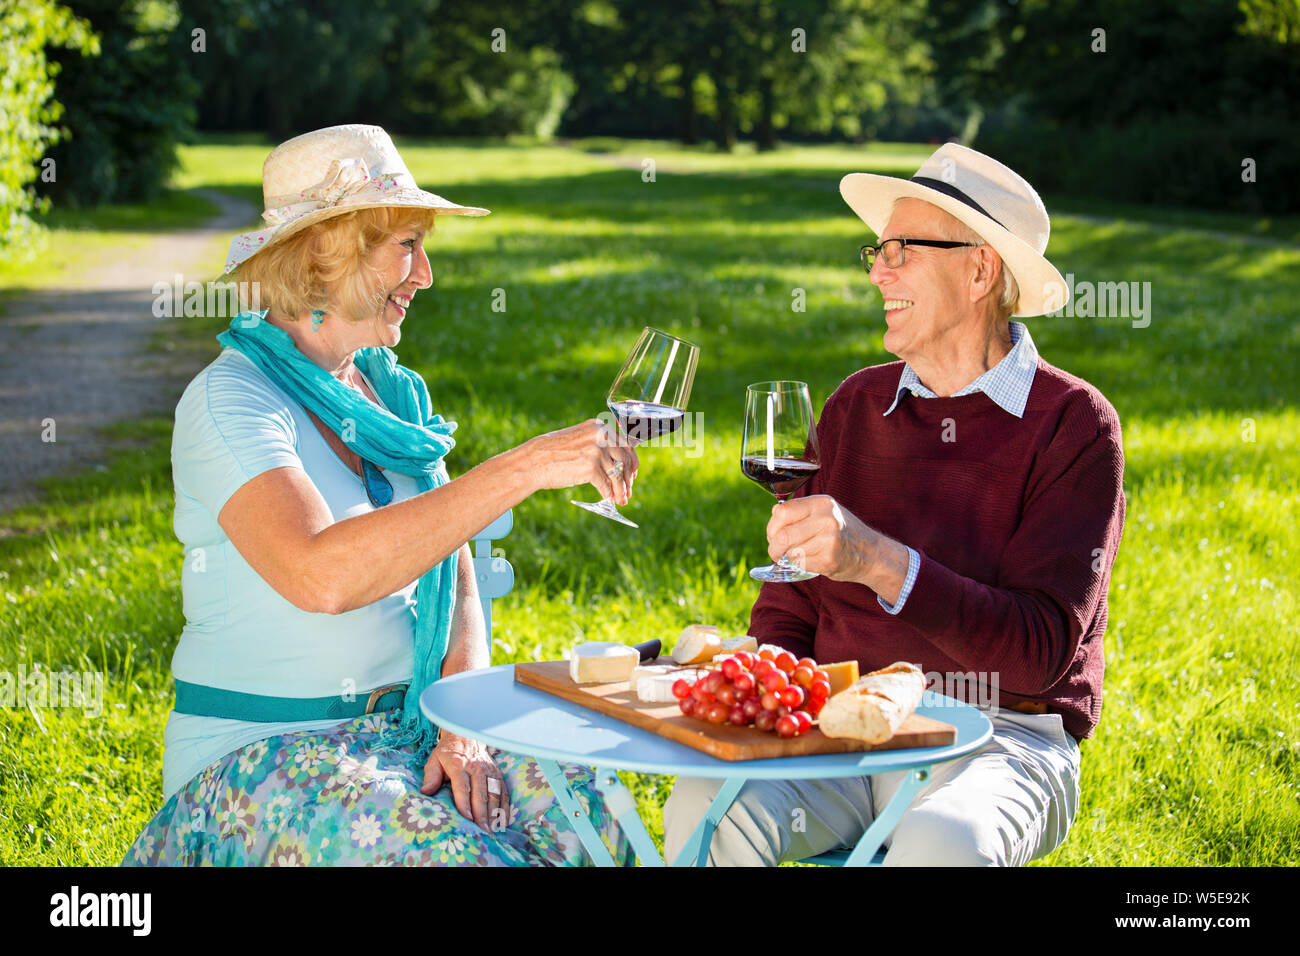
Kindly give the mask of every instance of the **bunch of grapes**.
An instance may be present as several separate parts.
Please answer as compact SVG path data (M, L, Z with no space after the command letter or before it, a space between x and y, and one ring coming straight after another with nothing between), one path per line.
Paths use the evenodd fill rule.
M775 731L780 737L789 738L806 733L831 694L830 677L810 658L798 659L788 651L775 652L766 648L758 654L739 652L723 660L717 668L694 682L680 678L671 688L683 714L716 724L730 723L736 726L753 726L765 732Z

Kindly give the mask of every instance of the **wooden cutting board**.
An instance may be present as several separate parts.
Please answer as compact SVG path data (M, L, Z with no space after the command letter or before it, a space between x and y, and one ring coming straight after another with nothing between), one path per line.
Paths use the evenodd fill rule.
M873 745L858 740L825 737L815 725L807 734L787 739L750 727L738 727L729 724L715 725L683 715L676 703L648 703L639 701L627 681L577 685L570 678L567 660L514 664L514 681L533 687L728 761L880 750L891 750L950 745L956 741L956 729L950 725L918 714L909 715L893 738L881 744ZM672 663L669 658L661 658L660 663Z

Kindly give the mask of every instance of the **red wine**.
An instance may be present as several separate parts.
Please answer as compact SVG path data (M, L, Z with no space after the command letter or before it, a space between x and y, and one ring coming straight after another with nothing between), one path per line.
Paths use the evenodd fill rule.
M781 458L772 459L773 467L769 468L766 456L747 456L742 459L742 471L746 477L765 487L779 499L783 500L792 494L805 482L819 471L820 464L797 459Z
M674 432L681 426L685 414L683 410L666 405L636 401L622 401L608 404L608 407L618 420L621 429L632 441L641 442Z

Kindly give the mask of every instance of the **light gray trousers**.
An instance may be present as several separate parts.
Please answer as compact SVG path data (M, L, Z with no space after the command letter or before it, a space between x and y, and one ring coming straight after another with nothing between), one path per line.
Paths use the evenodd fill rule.
M1064 841L1079 804L1080 751L1076 742L1064 729L1059 714L1030 715L1005 710L992 716L993 738L974 754L932 766L930 777L885 843L885 866L1018 866L1052 851ZM853 846L894 795L905 771L873 776L817 780L753 780L746 783L714 833L709 856L709 865L766 866L803 859L833 849ZM666 859L674 860L722 785L722 780L680 777L666 804L664 814Z

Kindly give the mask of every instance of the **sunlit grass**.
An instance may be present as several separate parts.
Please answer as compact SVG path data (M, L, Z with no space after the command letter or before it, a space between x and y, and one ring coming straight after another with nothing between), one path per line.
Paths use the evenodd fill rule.
M856 248L868 235L834 192L835 171L853 150L809 148L728 158L656 144L577 144L635 158L653 145L664 160L655 182L583 149L461 144L402 147L419 181L457 201L494 209L490 218L442 220L428 242L437 285L415 299L397 353L425 376L439 411L462 422L452 468L457 472L532 435L600 413L610 380L643 324L683 333L704 349L691 407L705 416L697 447L645 449L630 515L642 525L634 532L573 509L567 492L539 493L516 510L516 530L500 544L517 570L516 590L496 604L495 662L559 657L578 638L646 641L702 619L741 632L756 592L746 569L765 558L764 528L772 500L740 475L737 464L744 385L764 377L808 380L817 406L856 368L882 361L880 299L857 265ZM1300 251L1206 242L1198 233L1054 216L1051 255L1077 281L1150 282L1150 325L1139 329L1125 316L1028 320L1043 358L1094 383L1116 405L1124 425L1128 519L1111 587L1104 711L1097 734L1084 745L1083 804L1070 837L1046 864L1293 865L1300 860L1300 704L1297 700L1297 581L1300 577L1300 389L1296 383ZM169 658L180 628L180 547L172 533L167 420L123 428L145 446L71 482L57 483L45 503L0 519L0 668L103 669L107 674L105 718L58 710L8 711L0 731L0 861L114 863L160 802L162 726L171 701ZM178 187L217 183L255 199L265 145L188 148ZM654 833L671 781L630 774ZM880 149L870 168L909 172L929 148ZM215 356L219 319L190 326ZM806 312L791 311L795 288L805 292ZM505 290L506 312L491 310L495 289Z

